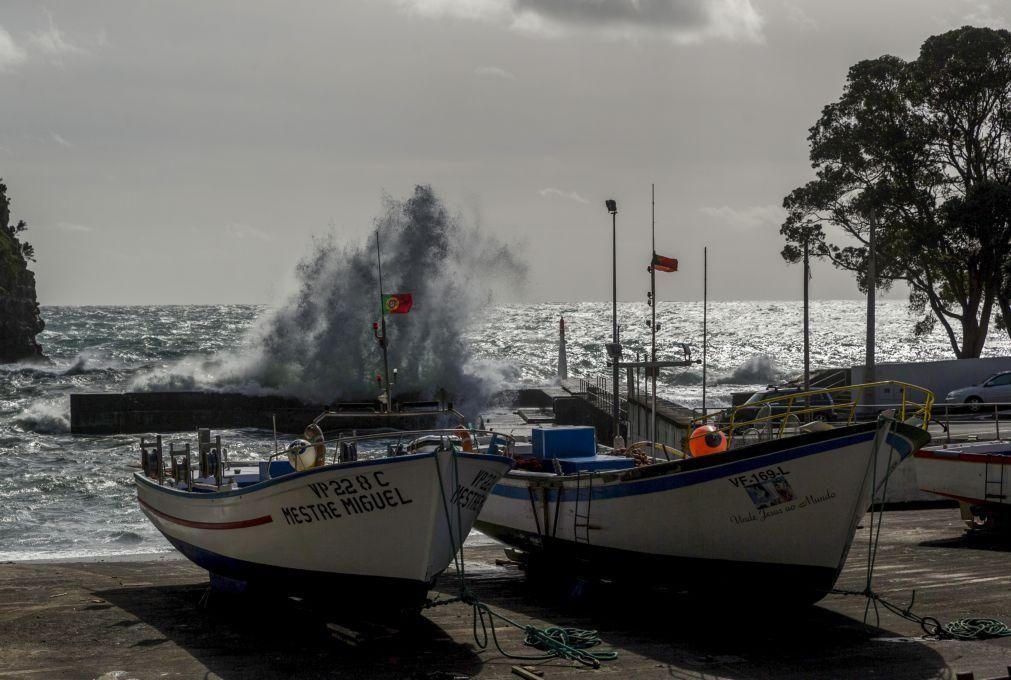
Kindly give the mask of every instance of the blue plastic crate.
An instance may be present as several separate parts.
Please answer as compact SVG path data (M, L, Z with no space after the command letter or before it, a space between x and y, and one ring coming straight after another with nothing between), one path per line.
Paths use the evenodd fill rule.
M594 457L597 452L595 429L589 426L566 426L549 428L533 428L531 433L534 456L547 459L556 458L562 459Z

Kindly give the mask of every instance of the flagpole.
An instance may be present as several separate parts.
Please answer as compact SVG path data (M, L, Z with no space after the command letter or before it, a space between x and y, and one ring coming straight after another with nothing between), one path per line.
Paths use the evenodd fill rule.
M381 334L378 338L383 354L386 406L387 413L391 410L391 395L389 375L389 369L387 345L388 345L386 327L385 321L386 311L383 301L383 292L381 262L381 254L379 234L379 227L376 231L378 274L379 293L381 317Z
M809 244L807 235L805 235L803 246L803 322L804 348L804 392L810 391L810 342L809 333L810 329L809 320L809 285L810 275L809 252Z
M703 356L702 363L702 401L703 417L707 416L706 384L707 380L707 279L707 246L704 246L704 269L703 292L703 345L702 352Z
M651 361L654 365L650 367L651 383L651 405L650 428L650 439L654 447L656 442L656 377L657 369L655 365L656 359L656 310L657 302L655 284L655 260L656 256L655 241L655 182L651 187L651 263L650 268L651 292Z

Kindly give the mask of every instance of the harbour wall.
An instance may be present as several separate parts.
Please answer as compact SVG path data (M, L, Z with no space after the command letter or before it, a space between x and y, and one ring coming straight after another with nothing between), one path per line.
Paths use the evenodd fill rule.
M379 402L360 402L325 405L304 403L296 399L278 396L259 396L214 392L128 392L124 393L87 393L71 394L71 433L76 434L105 434L191 431L201 427L225 429L246 427L272 429L275 417L277 431L288 434L301 433L308 424L328 407L340 414L337 421L328 421L326 430L337 427L342 431L362 430L383 428L414 429L433 425L431 411L439 405L428 402L413 402L394 405L403 409L391 414L381 413ZM426 412L411 412L416 407L424 407Z

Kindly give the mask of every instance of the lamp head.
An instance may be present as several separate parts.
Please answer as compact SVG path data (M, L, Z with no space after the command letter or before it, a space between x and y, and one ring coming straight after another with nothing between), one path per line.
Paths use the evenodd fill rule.
M616 201L613 199L608 199L604 202L609 213L613 214L617 213Z

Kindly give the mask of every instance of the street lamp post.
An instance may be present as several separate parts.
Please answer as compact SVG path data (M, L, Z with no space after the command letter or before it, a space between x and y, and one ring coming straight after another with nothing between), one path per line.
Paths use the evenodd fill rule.
M606 207L612 218L612 342L607 349L611 360L612 368L612 407L614 438L618 437L620 433L620 410L618 394L619 372L619 362L622 352L619 340L619 332L617 320L617 279L616 256L616 220L617 208L615 199L608 199L605 203Z

